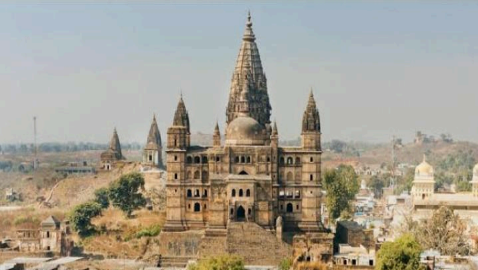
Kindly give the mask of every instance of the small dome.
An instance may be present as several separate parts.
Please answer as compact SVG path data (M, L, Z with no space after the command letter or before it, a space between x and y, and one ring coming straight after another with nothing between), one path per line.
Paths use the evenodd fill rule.
M416 175L427 176L433 176L434 170L432 166L428 163L426 161L425 155L422 163L419 164L415 169L415 173Z
M266 128L254 119L250 117L246 116L240 116L235 119L227 125L226 136L226 144L231 145L264 145L266 136Z

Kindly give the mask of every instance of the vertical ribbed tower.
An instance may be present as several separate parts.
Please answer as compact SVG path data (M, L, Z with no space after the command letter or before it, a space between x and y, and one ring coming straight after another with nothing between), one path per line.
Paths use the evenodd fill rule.
M246 25L245 33L244 33L241 46L232 78L229 99L226 114L227 124L239 116L244 106L244 101L241 97L247 96L246 100L250 116L264 126L270 124L271 107L267 90L267 80L263 69L252 26L251 17L249 13Z

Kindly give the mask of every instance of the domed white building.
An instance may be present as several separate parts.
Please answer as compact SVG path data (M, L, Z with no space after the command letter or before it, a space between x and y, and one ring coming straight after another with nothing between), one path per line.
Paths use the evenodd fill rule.
M434 186L435 182L434 177L434 170L432 166L426 161L426 156L424 155L422 163L417 166L415 170L415 175L411 192L411 194L414 200L421 199L425 199L430 198L433 193L434 195Z

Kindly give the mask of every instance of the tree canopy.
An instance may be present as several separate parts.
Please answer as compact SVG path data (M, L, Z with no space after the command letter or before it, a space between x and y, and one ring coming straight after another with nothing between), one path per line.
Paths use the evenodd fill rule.
M351 165L340 165L336 170L326 170L324 174L323 184L327 193L326 200L327 208L329 212L329 217L333 220L337 219L341 214L345 210L352 212L350 208L351 207L350 202L353 200L359 189L358 177Z
M427 268L425 266L420 264L420 254L423 250L412 234L404 234L393 242L385 242L382 246L378 252L377 257L376 270L424 270Z
M459 215L453 213L453 210L442 205L439 209L435 210L431 218L420 221L412 231L416 238L423 248L428 249L433 249L438 251L443 255L468 255L470 249L465 232L466 230L466 225L464 221L460 219Z
M70 221L74 230L77 231L80 236L85 236L93 232L95 228L91 223L91 219L96 216L100 215L102 209L101 205L95 202L87 202L76 206L70 214Z
M117 180L111 183L109 189L109 198L113 206L120 208L129 218L132 212L137 209L146 205L146 200L142 194L139 191L144 188L144 184L145 184L143 176L140 173L135 172L123 175Z

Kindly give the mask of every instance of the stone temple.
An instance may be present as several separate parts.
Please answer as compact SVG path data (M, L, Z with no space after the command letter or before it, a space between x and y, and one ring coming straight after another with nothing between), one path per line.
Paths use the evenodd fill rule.
M225 140L221 139L219 124L215 124L212 147L194 146L190 144L190 118L182 96L179 100L172 124L167 131L166 161L167 171L167 219L161 235L161 245L160 252L166 265L181 265L188 259L205 257L227 252L243 256L248 264L265 265L276 265L281 259L292 255L292 246L295 250L307 241L318 244L314 251L304 247L308 260L325 260L333 253L330 235L326 233L321 222L320 210L321 204L321 130L319 114L312 91L302 117L301 134L302 145L298 147L279 147L279 131L276 123L271 124L271 110L266 79L249 14L232 79L226 114Z

